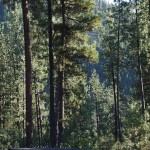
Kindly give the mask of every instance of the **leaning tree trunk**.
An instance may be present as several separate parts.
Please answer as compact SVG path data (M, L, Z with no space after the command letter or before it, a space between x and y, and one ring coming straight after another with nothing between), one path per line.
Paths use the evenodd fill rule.
M22 0L22 5L23 17L24 33L25 52L25 61L26 77L26 145L27 147L31 147L32 143L32 74L31 57L31 50L30 46L29 23L29 13L28 15L29 11L28 12L29 1L27 0Z
M48 0L48 18L49 34L49 77L50 93L50 141L51 147L56 147L57 141L57 126L55 114L55 107L54 90L54 62L53 49L52 30L52 0Z

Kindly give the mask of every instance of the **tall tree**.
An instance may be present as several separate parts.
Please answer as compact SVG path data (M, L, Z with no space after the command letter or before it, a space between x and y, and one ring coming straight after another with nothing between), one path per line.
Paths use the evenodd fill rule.
M29 22L29 1L27 0L22 0L22 4L23 18L24 32L24 36L25 52L25 62L26 82L26 145L27 147L31 147L32 145L32 71L31 56L31 52L30 39Z
M92 58L95 53L94 48L93 46L91 49L86 44L85 35L83 35L84 32L92 30L95 26L95 29L99 20L98 17L93 14L93 5L94 7L93 1L84 1L86 0L80 1L67 1L61 0L57 9L57 11L59 7L59 18L58 23L59 24L55 25L55 29L57 29L57 36L56 40L61 40L59 41L58 41L56 49L60 50L59 51L57 55L58 59L57 61L58 63L58 74L57 76L58 80L57 89L59 105L59 117L58 126L59 130L58 141L58 145L60 145L62 138L64 127L64 115L65 103L67 104L66 92L68 90L66 89L67 79L72 76L77 76L82 73L81 72L82 63ZM58 47L58 43L60 44ZM75 75L72 74L74 73ZM65 86L64 84L65 81Z
M52 147L55 147L57 142L57 126L55 112L55 108L54 91L54 61L53 46L53 42L52 29L53 31L52 26L52 0L48 0L48 19L49 35L49 78L50 94L50 143Z
M120 27L121 11L121 4L120 0L118 2L118 24L117 39L117 66L116 70L117 74L116 77L117 79L116 83L117 89L116 93L117 91L116 95L117 94L116 100L117 106L117 114L118 130L118 138L120 142L121 140L121 130L120 115L120 108L119 104L120 98L120 88L119 90L120 86L120 79L119 81L120 75Z
M116 92L116 87L115 76L114 69L114 65L112 62L112 75L113 87L114 101L114 110L115 108L114 114L115 118L114 116L115 120L115 134L114 132L115 136L115 139L117 142L118 138L118 119L117 112L118 114L117 109L117 105ZM113 56L113 55L112 54L112 56Z
M138 72L139 76L140 90L141 107L141 112L144 116L145 108L145 104L144 87L143 76L142 63L141 52L140 39L139 28L138 9L139 3L138 5L138 0L136 0L136 38L137 46L137 50L138 62L137 60L138 64Z
M59 104L59 118L58 127L59 131L58 140L58 145L60 148L60 145L62 138L64 127L64 77L65 65L64 54L65 38L65 29L66 31L65 23L66 25L65 20L65 5L64 0L60 0L61 8L61 16L62 20L61 33L61 53L60 58L59 62L60 61L58 74L59 82L59 100L58 98Z

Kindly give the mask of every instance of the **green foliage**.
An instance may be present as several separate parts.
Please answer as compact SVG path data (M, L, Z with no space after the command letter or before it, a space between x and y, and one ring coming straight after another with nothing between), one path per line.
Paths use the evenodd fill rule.
M0 83L1 90L1 94L0 109L1 113L0 122L0 135L1 133L0 140L1 142L0 149L5 149L9 147L19 147L22 142L23 145L23 136L24 138L23 130L22 126L24 118L23 119L24 113L23 107L24 105L24 68L23 69L24 63L24 58L22 57L23 53L23 41L22 43L23 35L22 27L20 24L21 13L20 12L20 5L16 5L17 10L16 8L15 14L14 12L8 12L8 10L6 6L5 9L5 18L3 22L1 22L0 27L0 37L1 53L0 51L1 59L1 67L2 65L1 72L1 85Z
M149 51L149 24L147 23L148 17L148 1L138 0L139 33L143 74L146 105L145 116L141 116L140 111L140 107L138 87L137 59L136 42L136 21L135 10L136 6L134 1L121 1L120 53L120 108L121 120L122 142L115 142L114 133L114 99L112 85L112 65L116 70L117 64L117 29L118 5L107 5L104 0L99 0L95 1L89 0L65 0L65 19L66 23L65 28L65 44L63 49L60 41L62 24L60 1L56 0L53 3L53 29L54 67L54 84L56 89L57 82L56 79L60 63L59 59L62 54L62 48L65 65L65 88L64 90L65 116L64 120L65 126L62 143L61 147L75 147L83 149L99 150L103 150L107 149L112 150L127 150L131 149L148 150L150 146L149 99L149 70L150 66ZM23 34L22 13L20 1L8 1L5 6L3 21L0 22L0 108L0 149L4 150L13 147L25 147L25 92L24 51ZM49 76L48 72L49 68L48 51L47 1L41 0L37 3L31 0L30 5L30 32L32 55L32 69L33 85L32 89L33 97L33 132L34 146L39 147L47 147L49 144L49 109L48 80ZM100 81L102 70L105 75L105 81ZM132 69L136 74L130 74ZM90 74L85 71L90 69Z

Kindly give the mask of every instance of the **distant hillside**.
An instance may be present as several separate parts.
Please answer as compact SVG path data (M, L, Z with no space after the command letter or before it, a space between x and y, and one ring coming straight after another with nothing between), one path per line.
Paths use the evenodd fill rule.
M86 66L88 67L83 69L86 70L88 74L88 80L90 79L93 69L96 69L96 71L99 75L100 82L102 83L106 82L106 84L109 84L110 80L106 77L104 68L106 61L102 53L103 50L104 52L104 49L102 49L101 44L102 44L100 38L101 40L101 33L98 31L92 31L94 32L90 32L89 35L90 38L89 43L90 44L96 43L97 45L97 50L99 53L99 62L98 64L94 64L90 63ZM131 69L124 71L123 69L120 73L121 77L120 82L121 90L124 94L129 95L131 94L130 87L132 87L136 82L136 78L137 78L135 74L135 70L133 68L129 68ZM100 14L102 23L101 23L104 28L105 24L105 20L106 14L105 14L107 9L111 7L111 4L107 3L107 1L103 0L95 0L96 4L95 11L95 13Z

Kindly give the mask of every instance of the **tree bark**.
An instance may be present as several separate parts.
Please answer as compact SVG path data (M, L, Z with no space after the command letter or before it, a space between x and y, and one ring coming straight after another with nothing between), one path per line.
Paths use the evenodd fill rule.
M60 0L62 17L62 21L61 34L61 50L60 54L61 52L60 60L59 71L58 75L60 80L59 81L59 117L58 128L59 132L58 139L58 146L59 148L62 141L63 132L64 128L64 73L65 69L64 54L65 38L65 5L64 0Z
M52 0L48 0L48 18L49 34L49 77L50 93L50 141L51 147L56 147L57 141L57 127L55 115L55 107L54 90L54 61L53 50L52 31Z
M29 1L27 0L22 0L23 19L24 29L24 35L25 51L25 63L26 79L26 145L27 147L31 147L32 145L32 73L31 58L31 54L30 41L30 37L29 32L30 34L29 27L29 10L28 12Z
M117 82L116 80L117 88L117 113L118 127L118 136L120 143L121 141L121 122L120 119L121 121L120 114L120 107L119 103L120 99L120 91L119 87L120 83L119 84L120 80L119 82L120 67L120 14L121 16L120 12L121 4L120 5L120 0L119 0L118 4L119 3L118 21L118 42L117 57Z
M34 87L35 97L35 101L36 115L36 119L37 123L36 121L37 130L38 144L39 148L41 146L41 142L40 129L40 125L39 120L40 122L39 118L40 119L39 115L39 111L38 98L39 97L38 94L37 85L36 84L37 80L36 73L34 75L34 81L33 79Z

